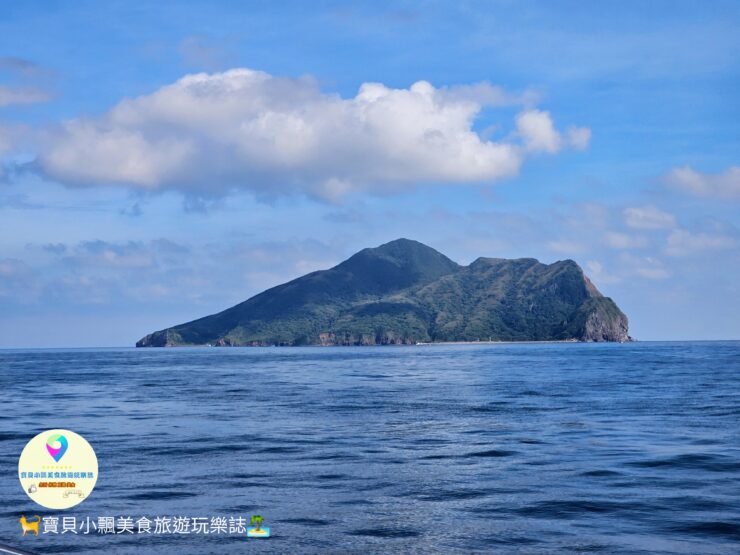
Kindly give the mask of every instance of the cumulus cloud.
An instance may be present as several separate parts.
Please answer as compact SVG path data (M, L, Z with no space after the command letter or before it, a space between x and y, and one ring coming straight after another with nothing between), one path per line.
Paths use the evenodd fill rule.
M525 146L529 151L555 153L568 146L581 150L586 148L590 141L591 131L587 128L570 127L565 136L556 130L549 112L531 109L519 114L516 119L517 132L523 139Z
M628 253L624 253L619 257L619 262L625 269L626 276L635 276L653 280L660 280L665 279L671 276L671 272L666 268L661 260L652 256L636 256Z
M628 253L622 253L615 259L608 262L609 269L606 268L602 262L594 260L587 261L585 266L587 273L595 283L614 284L637 278L652 280L662 280L670 277L671 273L660 260L649 256L638 256Z
M576 241L574 241L567 239L558 239L545 243L548 249L554 252L566 255L572 255L584 253L589 250L588 246Z
M670 272L664 268L660 267L648 266L644 266L635 268L635 274L641 277L649 279L657 280L666 279L671 276Z
M676 229L670 233L667 239L666 255L675 256L686 256L694 254L700 254L707 251L731 249L738 247L738 240L732 236L721 234L701 233L692 233L683 229Z
M427 183L487 183L516 174L529 152L555 152L567 146L584 147L591 132L583 129L560 135L547 112L526 108L516 119L518 133L506 140L486 140L473 130L474 120L486 106L529 105L532 95L513 96L490 84L437 88L421 80L407 89L393 89L379 83L364 83L352 99L322 92L313 77L283 78L247 69L236 69L221 73L189 75L146 96L124 100L100 117L72 119L47 135L37 163L49 177L71 185L122 184L149 190L174 189L200 194L219 193L240 187L261 195L300 193L331 200L353 191L392 192Z
M567 131L567 141L572 147L578 150L584 150L589 146L591 137L591 129L584 127L580 127L570 126Z
M675 168L665 177L668 184L674 188L696 196L702 197L724 199L740 199L740 166L731 166L725 172L715 174L698 172L687 166Z
M554 153L561 149L561 136L556 130L549 113L544 111L533 109L524 112L518 115L516 121L518 133L522 136L526 147L532 151L542 151Z
M607 232L604 237L604 241L607 246L617 249L633 249L646 247L648 243L646 237L628 234L620 232Z
M676 226L676 221L674 216L651 205L637 207L629 207L624 209L623 213L627 227L638 229L669 229Z
M613 283L619 281L609 274L604 272L604 267L602 263L596 260L589 260L586 262L585 269L587 274L591 280L597 281L603 283Z

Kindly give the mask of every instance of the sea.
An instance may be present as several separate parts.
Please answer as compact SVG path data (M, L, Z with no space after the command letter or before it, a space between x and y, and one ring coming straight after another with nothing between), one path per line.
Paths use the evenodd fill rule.
M40 554L77 553L189 555L258 553L563 554L740 554L740 342L638 342L623 344L503 344L366 347L0 350L0 542ZM37 434L58 427L83 435L98 454L98 483L90 496L73 509L52 511L34 504L18 481L18 458L25 444ZM59 531L21 537L20 515L59 521ZM270 538L248 539L242 525L254 515L262 516ZM151 532L130 531L121 519L150 520ZM196 534L184 527L197 518L204 524ZM76 530L60 533L63 516ZM225 532L213 522L230 523ZM103 524L114 518L113 532ZM153 533L157 517L163 529Z

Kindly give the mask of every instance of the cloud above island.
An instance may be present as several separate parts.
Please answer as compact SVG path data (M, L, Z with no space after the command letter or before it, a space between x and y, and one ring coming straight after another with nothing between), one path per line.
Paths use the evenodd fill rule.
M526 150L533 152L546 152L554 154L566 147L570 147L580 150L586 149L590 141L591 133L590 129L586 128L570 127L564 135L557 131L549 112L531 109L522 112L516 117L517 132L522 137Z
M676 226L676 221L674 215L666 212L652 205L647 205L643 206L629 207L623 210L624 219L627 226L634 229L669 229Z
M571 127L563 133L557 130L550 113L533 108L533 94L514 95L487 83L439 88L420 80L406 89L393 89L379 83L364 83L352 99L322 91L313 77L286 78L248 69L235 69L221 73L189 75L148 95L123 100L101 116L70 119L45 134L37 165L46 176L71 186L119 184L146 191L177 190L198 195L219 194L240 188L264 196L298 193L331 201L349 192L393 193L426 184L489 183L516 175L527 157L535 153L555 153L565 148L583 149L589 144L590 129ZM496 140L485 139L474 129L475 120L486 107L520 107L511 133Z
M665 181L673 188L698 197L713 198L727 200L740 200L740 166L732 166L721 173L701 173L687 166L672 169L665 177Z

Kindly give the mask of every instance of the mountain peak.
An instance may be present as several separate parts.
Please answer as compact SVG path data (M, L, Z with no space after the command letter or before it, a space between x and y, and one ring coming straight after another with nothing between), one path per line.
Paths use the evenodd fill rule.
M360 253L365 252L402 259L417 256L449 259L438 251L418 241L405 238L399 238L372 248L363 249Z
M404 238L400 238L373 248L367 248L362 250L337 266L336 269L362 273L366 275L376 275L381 274L393 276L395 281L409 285L428 282L458 270L460 266L438 251L420 242Z

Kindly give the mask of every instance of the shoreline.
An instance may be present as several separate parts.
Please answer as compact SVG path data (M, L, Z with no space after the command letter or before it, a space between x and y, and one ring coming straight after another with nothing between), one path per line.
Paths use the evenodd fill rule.
M575 339L566 339L564 340L497 340L475 341L452 341L380 344L316 344L294 345L267 344L261 345L225 345L203 344L197 345L193 344L154 346L135 346L142 349L153 348L270 348L277 347L284 348L319 347L323 348L340 347L399 347L432 346L475 345L510 345L533 344L586 344L609 343L620 344L637 342L636 338L628 341L583 341Z
M496 340L474 341L455 341L433 342L419 342L411 346L455 345L475 345L479 344L483 345L504 344L549 344L572 343L595 343L593 342L582 341L575 339L568 339L564 340ZM602 342L605 343L620 343L618 342Z

